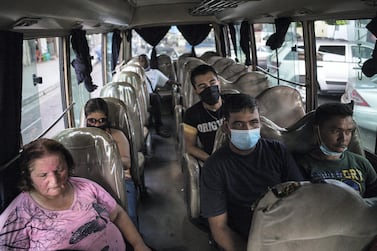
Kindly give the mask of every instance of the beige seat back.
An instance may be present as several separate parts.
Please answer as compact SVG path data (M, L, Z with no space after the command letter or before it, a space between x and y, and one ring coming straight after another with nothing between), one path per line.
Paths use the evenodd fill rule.
M242 75L234 82L233 83L222 86L222 88L227 89L227 88L239 90L241 93L245 93L255 97L261 93L263 91L271 86L270 82L268 80L266 75L260 72L254 71L250 72L248 72Z
M211 58L213 56L218 56L220 55L216 52L212 51L207 51L203 53L199 58L205 62L207 62L209 58Z
M228 65L225 69L224 68L220 75L225 79L231 82L233 82L237 80L240 76L249 71L248 67L245 65L237 63L236 63Z
M208 58L206 62L208 64L212 66L216 63L216 61L223 59L225 57L217 56L212 56Z
M100 129L94 128L72 128L61 131L53 138L63 144L69 151L72 155L75 163L74 176L84 177L96 182L102 186L127 210L127 195L124 188L123 167L116 143L109 134Z
M289 127L295 123L305 115L305 107L299 92L295 89L288 86L275 86L269 88L265 90L256 97L258 101L259 113L264 116L271 120L276 124L281 127Z
M233 59L229 58L222 58L218 60L213 64L213 67L219 75L221 75L225 68L236 63Z
M250 231L247 250L252 251L303 251L341 250L346 251L364 250L377 234L377 206L376 201L364 199L354 190L346 184L336 180L327 180L326 183L314 184L307 182L289 182L278 185L271 189L263 196L254 209L253 219Z
M124 82L121 83L115 82L104 85L100 92L100 96L105 100L108 105L109 111L109 119L114 127L124 131L127 137L129 138L131 150L131 170L134 180L137 185L144 186L144 165L145 159L143 153L145 149L144 130L140 120L140 113L138 109L137 101L134 88L131 85ZM131 131L125 132L125 125Z
M141 118L141 124L145 126L148 126L148 122L149 114L148 110L149 104L149 95L145 81L141 79L139 74L133 71L122 70L122 71L118 73L113 76L113 82L126 82L131 84L134 88L136 92L136 96L138 101L139 108L141 115L140 120Z
M162 54L157 57L158 67L158 69L163 73L171 80L176 81L177 79L177 78L174 66L170 57L171 56L169 56L165 54Z

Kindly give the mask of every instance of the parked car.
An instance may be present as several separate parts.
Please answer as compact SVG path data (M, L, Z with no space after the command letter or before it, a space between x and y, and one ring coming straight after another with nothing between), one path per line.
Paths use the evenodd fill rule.
M375 98L377 94L377 77L367 78L364 74L362 79L351 84L347 85L346 92L342 95L341 100L342 103L349 103L352 99L354 102L354 118L360 128L368 130L373 132L377 132L377 99Z
M356 81L361 73L361 67L364 62L371 57L375 45L368 43L362 43L355 41L338 40L328 39L319 39L316 41L317 55L317 78L319 86L319 94L343 94L347 83ZM278 50L279 62L276 58L276 54L272 54L269 59L268 66L269 71L273 73L279 71L279 77L286 80L302 83L305 83L305 67L302 41L297 44L292 46L287 44Z

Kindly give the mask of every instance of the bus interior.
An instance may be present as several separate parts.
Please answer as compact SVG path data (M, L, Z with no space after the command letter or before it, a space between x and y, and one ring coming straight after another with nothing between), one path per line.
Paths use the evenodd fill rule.
M283 141L292 152L308 150L315 139L311 131L313 112L319 105L330 102L354 103L354 116L358 129L350 147L353 151L366 157L377 171L377 0L279 0L114 0L16 1L2 0L0 4L0 137L0 213L4 210L17 194L18 163L22 146L40 137L53 138L63 143L72 152L80 174L89 178L94 174L79 171L92 166L82 157L86 154L113 162L113 155L98 157L106 149L98 148L95 138L101 138L103 145L109 144L106 135L96 136L84 126L83 107L90 98L103 97L109 104L114 127L123 130L131 144L132 174L139 190L138 207L139 231L148 245L159 251L200 251L221 250L213 240L206 222L200 215L199 184L200 167L197 160L185 152L182 122L185 110L200 100L190 84L190 71L199 64L208 64L214 67L219 75L222 93L246 93L257 98L262 119L263 136ZM368 207L352 196L344 195L344 201L335 209L345 217L356 217L345 210L349 204L353 204L361 223L351 232L340 230L339 223L330 221L328 228L318 226L309 231L298 231L293 226L291 235L278 235L286 240L310 239L314 236L342 236L334 241L326 240L317 245L292 241L285 250L361 250L365 250L377 232L375 224L377 216L376 205ZM140 54L146 54L151 60L151 64L180 85L161 87L158 91L162 101L162 118L172 137L166 138L157 135L149 120L149 97L144 70L137 61ZM250 244L247 251L277 250L260 236L252 235L253 243L263 243L259 246ZM335 196L319 197L312 190L313 199L304 206L316 207L316 203L330 205ZM96 180L110 187L118 177ZM287 216L285 224L302 226L297 218L291 219ZM268 195L258 206L260 210L271 205ZM220 135L215 144L216 149L225 141ZM294 199L306 201L304 195L296 193ZM322 216L310 211L313 221ZM83 134L93 137L87 142ZM330 215L337 215L330 206ZM351 236L349 241L343 236ZM105 164L99 168L105 170Z

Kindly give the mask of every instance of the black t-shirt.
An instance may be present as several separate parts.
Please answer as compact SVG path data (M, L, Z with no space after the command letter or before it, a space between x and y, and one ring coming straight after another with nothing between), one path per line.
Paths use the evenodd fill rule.
M195 104L188 109L185 113L183 122L187 125L191 126L197 130L197 134L201 143L203 146L203 150L209 154L211 154L213 148L215 136L217 131L221 126L223 122L223 117L222 106L217 111L213 112L208 110L204 108L203 103L200 101Z
M251 207L253 203L271 187L277 184L287 181L302 181L303 177L291 155L280 142L264 139L260 139L257 144L255 150L251 153L245 156L234 153L227 144L218 150L207 159L201 171L201 185L200 189L201 205L201 214L205 217L212 217L227 212L228 216L228 224L233 230L237 232L246 240L248 238L252 215Z

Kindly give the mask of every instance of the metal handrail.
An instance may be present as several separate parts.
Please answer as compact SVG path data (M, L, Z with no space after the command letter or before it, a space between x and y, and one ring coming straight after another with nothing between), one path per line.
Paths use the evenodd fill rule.
M73 105L76 103L72 103L69 107L67 107L59 117L45 130L37 137L35 138L38 139L42 137L46 134L65 116L67 112L73 108ZM0 172L4 171L7 168L11 165L20 157L22 150L21 148L20 151L16 156L6 163L4 165L0 166Z
M256 66L258 70L259 71L260 71L269 76L280 81L281 81L294 85L303 87L307 87L307 84L304 84L291 81L283 79L280 78L270 73L266 70L259 66Z

